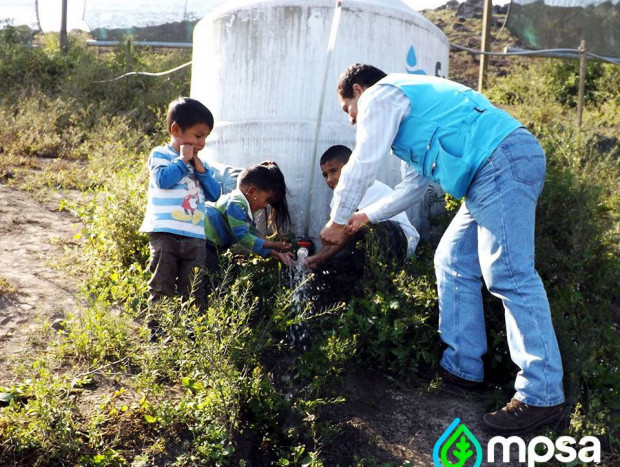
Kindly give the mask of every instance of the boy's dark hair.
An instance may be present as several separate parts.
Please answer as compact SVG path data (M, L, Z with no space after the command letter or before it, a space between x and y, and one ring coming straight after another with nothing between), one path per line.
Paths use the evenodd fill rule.
M379 69L371 65L357 63L348 67L340 76L338 81L337 90L340 96L344 98L354 98L353 86L355 83L365 88L371 87L386 76L386 73Z
M214 121L214 117L207 107L197 100L187 97L180 97L169 104L166 122L168 132L170 132L172 124L176 122L183 131L192 126L199 123L205 123L211 129L213 129Z
M270 202L271 210L269 217L269 222L273 229L279 234L289 227L291 223L286 196L286 186L283 174L276 163L271 161L264 161L259 164L255 164L247 168L239 175L238 184L239 187L252 185L263 191L269 191L274 193L275 199Z
M341 145L334 145L327 149L323 154L320 159L320 165L322 165L333 160L337 160L345 164L347 163L349 159L352 152L348 147Z

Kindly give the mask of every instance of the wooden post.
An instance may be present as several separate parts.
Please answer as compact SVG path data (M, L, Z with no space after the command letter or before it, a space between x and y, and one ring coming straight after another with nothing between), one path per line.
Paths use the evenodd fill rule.
M126 59L126 73L130 72L131 70L131 58L132 44L132 40L129 36L128 38L127 36L125 45Z
M481 92L486 84L486 74L488 67L488 56L483 53L489 50L490 36L490 31L492 12L492 0L485 0L483 14L481 48L481 52L483 52L480 56L480 65L478 87L478 91Z
M67 42L67 0L62 0L61 23L60 31L59 34L59 38L60 48L62 52L66 52L68 47Z
M584 103L585 80L586 72L586 62L587 58L586 53L586 44L585 40L581 40L579 48L580 59L579 76L578 97L577 114L578 112L577 120L577 124L579 128L582 126L582 119Z

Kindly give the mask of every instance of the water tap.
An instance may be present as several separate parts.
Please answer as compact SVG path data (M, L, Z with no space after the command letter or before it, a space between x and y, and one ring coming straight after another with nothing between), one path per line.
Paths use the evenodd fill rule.
M297 265L302 265L307 257L311 255L314 251L314 247L313 243L310 239L306 237L302 237L297 241L296 260Z
M297 253L296 262L298 266L303 264L306 258L308 257L309 253L308 249L305 247L302 247L298 248Z

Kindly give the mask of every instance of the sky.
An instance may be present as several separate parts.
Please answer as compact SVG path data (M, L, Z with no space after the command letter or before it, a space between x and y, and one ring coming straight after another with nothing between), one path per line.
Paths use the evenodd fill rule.
M0 0L0 21L8 16L15 18L14 24L18 25L33 21L32 16L35 0ZM62 4L62 0L39 0L39 14L41 26L44 32L56 31L60 30ZM75 29L89 30L83 19L85 1L94 2L100 2L100 4L110 4L112 0L67 0L68 9L67 24L68 30ZM402 0L417 10L431 9L445 4L448 0ZM493 4L505 4L511 0L493 0ZM125 2L132 0L123 0ZM36 26L36 17L34 20Z

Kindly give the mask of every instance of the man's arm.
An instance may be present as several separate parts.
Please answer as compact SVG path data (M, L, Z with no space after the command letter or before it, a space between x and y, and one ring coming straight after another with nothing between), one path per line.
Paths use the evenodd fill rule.
M405 210L425 195L430 180L418 173L412 166L406 165L402 181L395 186L391 194L387 196L379 203L375 203L372 208L367 210L367 216L370 223L377 223L388 219L396 215Z
M399 128L401 120L406 116L409 110L409 100L401 90L392 86L379 86L368 88L360 98L358 105L357 127L355 148L348 162L343 169L337 186L334 193L334 201L330 220L321 232L321 238L325 243L334 244L343 243L345 235L344 226L357 207L365 192L375 179L379 166L390 150Z
M324 262L328 259L332 257L342 249L346 243L346 239L344 242L336 245L322 245L321 249L314 255L306 258L305 264L308 268L312 269L316 267Z
M334 200L330 218L335 222L341 224L346 223L351 215L357 208L365 192L375 179L380 166L386 156L391 153L391 146L395 138L402 120L409 112L409 100L401 90L392 86L378 86L367 89L361 97L358 104L359 108L357 119L357 126L355 147L348 162L343 168L338 184L334 192Z

